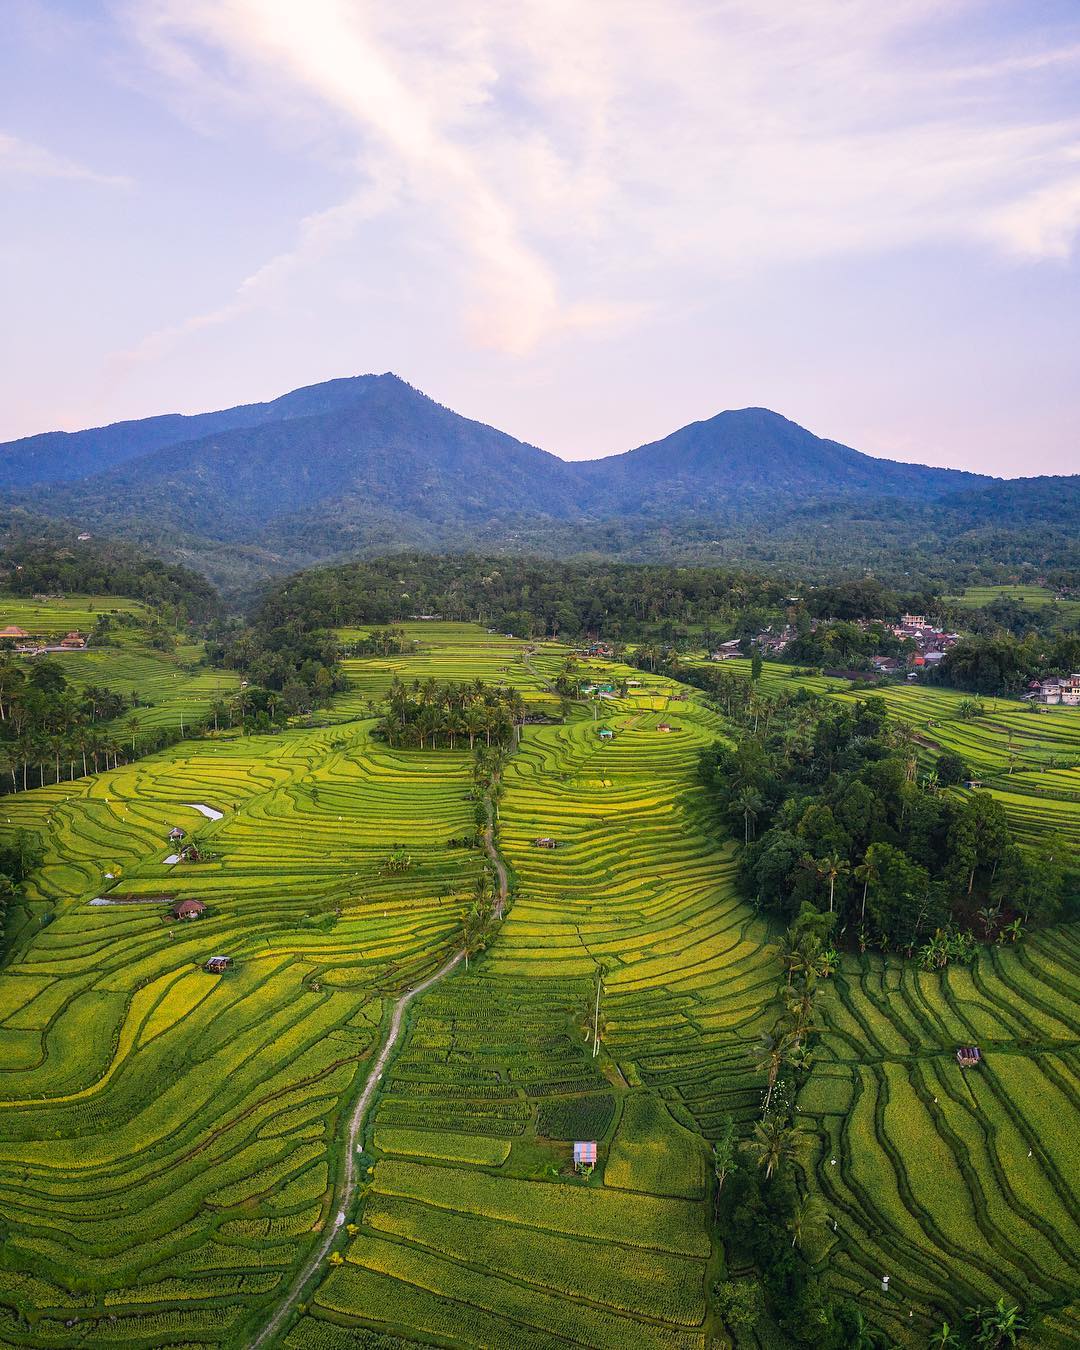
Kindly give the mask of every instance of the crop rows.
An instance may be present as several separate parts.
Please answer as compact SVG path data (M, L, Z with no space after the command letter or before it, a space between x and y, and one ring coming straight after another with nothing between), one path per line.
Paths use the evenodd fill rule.
M77 1316L84 1339L145 1345L238 1340L243 1325L273 1294L327 1219L339 1116L378 1035L384 996L438 964L479 866L476 852L445 846L473 829L466 756L395 754L372 744L363 725L274 737L191 743L91 779L5 799L6 820L39 832L46 848L0 989L0 1203L9 1231L0 1303L16 1321L0 1331L6 1344L62 1344L64 1323ZM204 918L176 923L158 903L88 904L93 897L153 898L163 894L205 901ZM167 866L167 830L178 823L216 856L203 864ZM398 843L407 843L411 864L404 873L389 873L384 862ZM201 969L208 955L231 955L234 968L219 978ZM208 804L224 814L213 824L189 804Z

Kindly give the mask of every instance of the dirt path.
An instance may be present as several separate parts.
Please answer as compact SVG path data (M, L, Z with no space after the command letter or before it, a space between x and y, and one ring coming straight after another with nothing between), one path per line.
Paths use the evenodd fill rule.
M261 1331L250 1343L251 1350L269 1343L292 1311L305 1285L326 1258L341 1228L346 1222L347 1211L356 1187L356 1155L361 1146L361 1133L366 1113L399 1037L406 1008L411 1002L449 974L463 960L463 953L458 952L430 976L404 993L395 1003L388 1033L378 1056L372 1065L351 1115L346 1129L344 1164L338 1180L335 1201L337 1212L326 1234L297 1274L277 1310Z
M487 822L482 832L483 847L496 872L498 883L498 891L494 906L495 919L501 920L508 895L508 878L506 868L494 842L494 834L493 813L491 800L489 796L485 800Z
M347 1212L356 1188L356 1155L361 1147L361 1132L367 1111L399 1038L406 1008L411 1002L449 974L463 959L464 953L459 951L430 976L401 995L395 1004L386 1039L365 1080L363 1088L350 1116L346 1132L344 1163L338 1182L335 1197L336 1214L325 1235L295 1277L277 1310L250 1344L250 1350L254 1350L271 1342L295 1306L304 1287L325 1260L346 1220ZM494 913L501 919L508 893L508 878L505 866L494 843L492 802L489 796L486 800L487 824L482 833L484 850L494 867L499 882Z

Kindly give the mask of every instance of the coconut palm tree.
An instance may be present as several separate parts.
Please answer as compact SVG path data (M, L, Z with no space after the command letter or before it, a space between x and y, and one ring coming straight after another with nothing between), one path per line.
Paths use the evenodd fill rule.
M860 917L860 923L864 923L868 888L871 883L876 883L880 878L880 872L877 866L872 845L864 856L863 862L854 868L854 877L863 883Z
M829 880L829 913L834 912L834 898L836 881L839 877L850 874L850 864L838 853L834 852L827 855L820 860L821 875Z
M778 1076L782 1067L790 1061L795 1044L791 1032L775 1031L761 1035L758 1045L751 1053L756 1068L767 1074L767 1091L763 1110L768 1111Z
M824 1224L825 1214L824 1206L819 1196L809 1193L798 1201L787 1226L792 1233L792 1246L803 1247L808 1236L816 1229Z
M798 1156L799 1142L795 1131L781 1120L776 1118L769 1118L756 1124L753 1135L747 1143L747 1148L751 1155L765 1171L766 1180L770 1179L774 1172L781 1170Z
M737 811L742 814L744 822L744 843L748 845L750 838L751 822L756 822L758 814L764 804L760 795L752 786L746 786L739 794L734 804Z

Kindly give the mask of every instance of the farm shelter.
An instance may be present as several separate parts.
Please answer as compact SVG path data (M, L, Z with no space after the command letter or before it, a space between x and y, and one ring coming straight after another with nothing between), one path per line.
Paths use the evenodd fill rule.
M185 899L174 905L172 911L174 918L187 920L201 917L207 908L204 902L194 899Z
M614 732L608 728L601 728L598 733L601 740L611 740L614 736Z
M595 1166L597 1159L597 1143L593 1141L575 1141L573 1147L573 1156L575 1168Z
M205 965L206 972L218 974L223 973L231 966L231 958L224 955L216 955L209 958Z
M980 1061L980 1052L977 1046L965 1046L957 1049L956 1056L958 1062L962 1068L975 1067Z
M538 837L534 841L534 846L546 849L553 849L557 848L557 841L550 837Z

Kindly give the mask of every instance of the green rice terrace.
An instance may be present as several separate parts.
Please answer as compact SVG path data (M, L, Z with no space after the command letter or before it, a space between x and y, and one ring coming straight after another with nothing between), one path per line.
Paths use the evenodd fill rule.
M569 653L456 623L409 623L403 655L348 659L350 685L320 727L186 741L127 766L3 798L0 843L22 828L40 838L45 855L13 915L0 991L0 1346L281 1346L333 1350L365 1345L763 1347L786 1344L767 1318L733 1342L711 1290L752 1264L715 1227L712 1146L729 1118L748 1130L760 1112L765 1080L750 1054L772 1022L783 981L778 932L735 894L736 843L720 836L698 775L698 753L729 730L703 694L666 678L594 660L580 666L595 682L636 681L625 693L564 703L551 689ZM833 1291L850 1294L888 1345L925 1347L944 1319L1002 1296L1053 1310L1025 1344L1080 1345L1080 1152L1077 1148L1080 934L1062 925L980 953L973 965L929 972L895 957L844 955L819 1001L820 1045L796 1104L799 1186L821 1202L808 1250ZM1054 835L1080 843L1080 710L988 700L974 710L950 691L900 687L884 695L925 756L955 748L1006 809L1029 848ZM393 748L373 734L393 677L502 683L520 692L531 715L500 766L490 863L469 749ZM508 869L508 905L483 951L441 973L463 946L463 914L496 862ZM102 648L94 678L152 688L142 654ZM441 976L409 1003L383 1068L376 1066L398 1000L431 975ZM174 826L199 845L203 862L175 862ZM596 1163L574 1170L574 1141L596 1141ZM374 1103L354 1133L354 1108L370 1076ZM956 1048L980 1045L979 1069L961 1070ZM200 902L200 918L172 918L181 900ZM854 697L844 682L818 682L839 699ZM207 671L205 697L229 674Z

